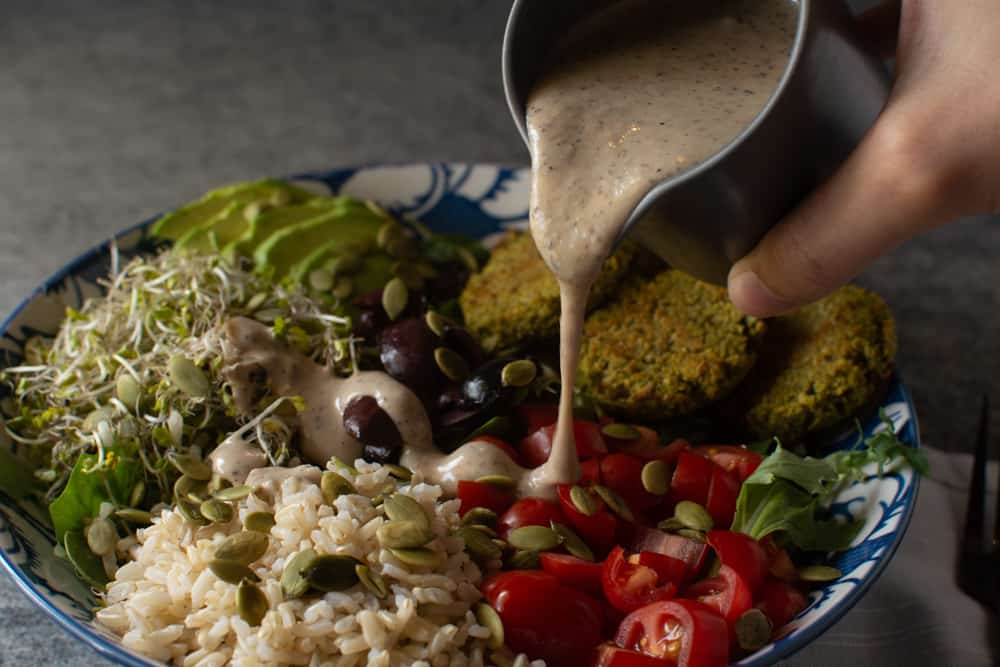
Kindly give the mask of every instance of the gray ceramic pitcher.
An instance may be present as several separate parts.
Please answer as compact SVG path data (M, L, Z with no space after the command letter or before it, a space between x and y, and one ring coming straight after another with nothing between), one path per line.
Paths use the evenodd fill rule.
M703 280L724 284L730 266L754 247L764 233L844 160L877 118L888 96L889 78L881 62L863 48L853 31L853 19L843 0L790 0L799 7L798 27L789 62L779 86L763 111L739 136L712 157L693 168L654 186L633 211L622 233L634 236L673 266ZM541 74L550 46L584 15L609 7L617 0L515 0L508 21L502 52L503 80L508 104L518 127L527 144L525 120L527 96Z

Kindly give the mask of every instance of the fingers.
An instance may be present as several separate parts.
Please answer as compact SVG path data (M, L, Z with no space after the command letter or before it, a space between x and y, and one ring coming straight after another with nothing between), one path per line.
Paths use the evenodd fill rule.
M823 297L853 278L875 259L908 238L947 219L949 212L942 210L943 203L932 163L927 169L920 168L919 144L883 120L869 134L840 170L794 211L769 232L753 251L734 266L729 274L729 294L734 305L742 312L760 317L777 315Z
M866 11L857 18L857 28L861 38L873 52L884 58L891 57L895 53L899 32L902 9L902 0L887 0L881 4Z

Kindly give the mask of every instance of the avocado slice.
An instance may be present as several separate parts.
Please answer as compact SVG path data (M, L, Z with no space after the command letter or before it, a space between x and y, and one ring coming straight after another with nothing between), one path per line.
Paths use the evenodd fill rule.
M217 252L226 242L222 240L223 234L232 229L235 221L244 221L244 210L250 205L237 202L232 202L209 221L191 229L183 236L174 242L176 248L206 253L211 252Z
M349 276L354 284L354 294L361 294L382 288L388 280L392 278L392 268L396 261L388 255L380 251L374 251L364 254L362 269ZM333 260L342 254L347 244L342 240L332 240L325 243L302 260L293 266L290 272L291 279L303 284L307 279L311 271L323 268L332 269Z
M224 251L234 250L242 255L252 257L259 246L276 233L303 222L320 217L334 210L342 210L349 206L347 197L316 197L304 203L266 209L250 220L248 227L238 239L233 240L229 246L225 247Z
M291 226L274 233L254 251L254 261L258 269L270 268L276 278L284 277L294 266L316 250L320 246L354 242L374 242L380 227L386 222L385 218L363 206L336 207L322 215Z
M155 236L173 241L177 241L190 233L193 229L209 225L232 204L246 205L255 201L266 201L275 205L305 201L315 196L305 190L281 181L270 179L256 182L235 184L212 190L200 199L162 217L152 226L151 233Z

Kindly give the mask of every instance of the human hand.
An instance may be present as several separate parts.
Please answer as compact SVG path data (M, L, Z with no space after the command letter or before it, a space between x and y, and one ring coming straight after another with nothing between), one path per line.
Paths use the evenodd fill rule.
M896 77L889 100L876 123L841 169L765 236L754 250L732 267L728 281L730 298L740 311L761 317L781 314L822 297L853 278L878 257L917 234L966 215L1000 212L1000 27L1000 3L995 0L895 0L868 12L860 18L865 35L884 48L898 34Z

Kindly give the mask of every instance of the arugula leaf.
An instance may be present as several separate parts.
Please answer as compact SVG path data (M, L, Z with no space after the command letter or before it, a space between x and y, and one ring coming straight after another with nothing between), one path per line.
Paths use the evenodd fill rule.
M134 487L144 474L142 463L135 454L133 446L117 446L105 451L105 463L95 469L98 459L97 454L83 454L76 461L65 488L48 507L59 543L63 543L67 532L76 531L82 533L88 519L98 516L102 502L109 502L119 505L126 505Z
M843 485L866 478L868 466L875 465L879 476L901 459L922 474L927 474L929 468L925 455L901 442L896 435L892 423L883 413L880 417L887 428L867 439L861 439L852 449L835 452L821 459L799 456L782 448L779 443L774 451L743 484L738 499L732 530L760 539L772 533L781 532L798 548L809 551L839 551L848 547L860 529L861 521L845 522L821 517L822 511Z

